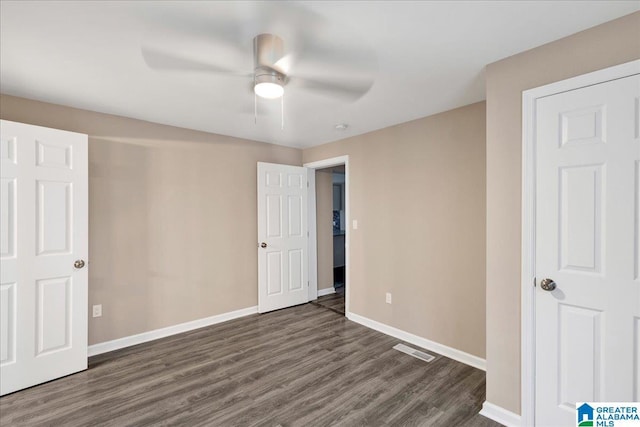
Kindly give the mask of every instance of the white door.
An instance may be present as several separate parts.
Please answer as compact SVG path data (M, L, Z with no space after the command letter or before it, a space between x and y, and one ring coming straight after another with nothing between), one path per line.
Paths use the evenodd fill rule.
M640 255L639 248L640 190L640 76L637 75L538 99L536 109L537 182L536 207L536 367L536 424L540 426L576 426L576 402L607 401L612 402L637 401L640 397ZM553 279L556 290L543 290L541 279Z
M307 195L308 191L307 168L265 163L258 162L258 245L259 299L258 308L261 313L308 302L308 240Z
M75 260L86 260L88 251L88 197L87 136L79 134L1 120L0 125L0 165L1 173L0 202L0 248L0 391L2 395L82 370L87 368L87 267L74 268Z

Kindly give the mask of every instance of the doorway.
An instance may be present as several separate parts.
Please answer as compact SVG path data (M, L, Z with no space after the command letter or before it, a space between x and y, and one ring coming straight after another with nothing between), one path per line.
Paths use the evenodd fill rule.
M344 315L346 281L345 272L345 236L346 232L345 213L345 169L343 165L316 170L315 188L316 192L316 226L317 248L318 299L313 303Z
M313 303L348 317L350 292L349 279L349 227L350 223L349 206L349 174L348 155L306 164L304 166L310 169L310 194L309 219L310 241L310 272L316 277L316 283L313 287L317 294L309 298Z

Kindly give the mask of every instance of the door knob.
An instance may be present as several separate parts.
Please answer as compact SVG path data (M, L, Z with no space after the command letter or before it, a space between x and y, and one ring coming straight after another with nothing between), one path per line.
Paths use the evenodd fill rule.
M83 260L77 260L74 262L74 266L76 269L80 269L84 267L85 265L85 261Z
M556 290L556 284L552 279L546 278L542 280L540 284L541 288L546 291L553 291L555 288Z
M260 245L261 248L266 248L267 246L268 245L264 242L263 241Z

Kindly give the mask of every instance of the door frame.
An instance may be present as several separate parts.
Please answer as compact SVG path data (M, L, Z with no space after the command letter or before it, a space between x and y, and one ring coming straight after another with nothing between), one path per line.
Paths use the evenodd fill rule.
M309 206L308 210L309 246L309 301L317 299L317 234L316 203L315 176L316 170L331 167L345 165L345 171L345 267L345 317L350 318L350 290L351 286L350 263L350 232L351 226L350 203L349 155L345 155L302 164L313 171L308 176L309 187L308 196Z
M536 204L536 150L535 139L536 101L540 98L638 74L640 74L640 59L524 91L522 95L522 181L521 220L522 224L521 247L521 425L535 425L535 289L536 218L535 214ZM636 108L640 111L640 104L636 103Z

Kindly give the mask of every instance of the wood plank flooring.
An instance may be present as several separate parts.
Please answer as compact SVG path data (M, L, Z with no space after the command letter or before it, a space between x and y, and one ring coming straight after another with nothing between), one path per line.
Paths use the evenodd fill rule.
M266 426L437 426L494 427L500 425L477 414L485 397L485 373L441 356L428 364L392 349L398 340L352 322L332 311L312 304L307 304L262 315L254 315L90 358L89 370L0 398L0 425L5 426Z
M338 289L335 293L319 297L314 301L312 303L329 309L343 315L345 314L345 298L344 287Z

